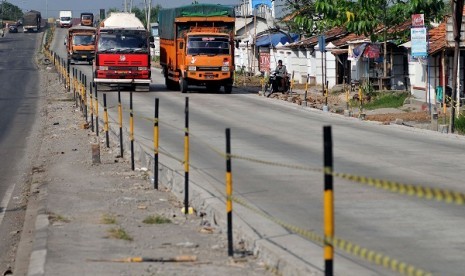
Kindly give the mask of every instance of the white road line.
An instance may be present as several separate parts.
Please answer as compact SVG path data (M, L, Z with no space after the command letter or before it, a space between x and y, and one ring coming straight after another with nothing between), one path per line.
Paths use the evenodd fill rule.
M6 192L5 195L0 203L0 226L2 222L5 214L14 189L16 184L14 184L9 187Z

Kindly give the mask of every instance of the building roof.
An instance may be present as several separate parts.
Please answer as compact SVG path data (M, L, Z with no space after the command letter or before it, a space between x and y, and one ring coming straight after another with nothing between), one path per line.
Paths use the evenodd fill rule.
M447 21L445 20L437 27L430 30L429 30L428 34L429 38L429 46L428 53L431 55L436 53L443 49L449 47L446 37L446 29Z

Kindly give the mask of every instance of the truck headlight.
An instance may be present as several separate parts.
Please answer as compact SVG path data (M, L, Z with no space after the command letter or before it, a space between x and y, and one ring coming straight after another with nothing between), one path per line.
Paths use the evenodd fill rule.
M138 70L148 70L148 68L146 67L138 67Z
M225 72L229 71L229 66L222 66L222 68L221 68L223 72Z
M191 66L193 65L189 66L188 67L188 71L196 71L196 66Z
M97 69L102 70L108 70L108 66L99 66L99 68Z

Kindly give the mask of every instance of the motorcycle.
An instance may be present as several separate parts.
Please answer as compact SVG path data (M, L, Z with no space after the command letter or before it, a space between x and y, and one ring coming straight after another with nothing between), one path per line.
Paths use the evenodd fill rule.
M289 92L290 86L290 80L289 73L286 78L285 76L284 86L284 88L280 78L278 82L278 78L275 71L269 77L268 81L265 85L265 91L264 96L269 97L272 93L276 92L280 92L285 93Z

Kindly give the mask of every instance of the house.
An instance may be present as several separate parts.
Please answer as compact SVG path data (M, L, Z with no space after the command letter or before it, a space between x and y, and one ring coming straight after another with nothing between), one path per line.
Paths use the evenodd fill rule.
M361 81L369 81L375 89L406 89L408 85L407 72L407 50L391 41L384 43L372 43L366 36L350 33L343 27L335 27L325 32L323 41L320 35L311 37L306 39L276 48L275 55L282 59L290 71L294 71L294 80L301 83L306 81L308 75L310 84L320 84L327 83L330 88L339 84L348 83L352 80ZM397 26L386 29L386 33L391 34L404 31L410 26L407 22ZM384 47L386 51L386 68L384 68ZM380 26L378 32L385 31ZM319 46L324 41L324 47Z
M235 50L235 60L236 70L248 72L257 72L259 68L259 59L258 50L255 44L255 38L261 34L275 27L274 18L274 1L266 0L245 0L235 8L236 15L235 31L235 38L238 46Z

